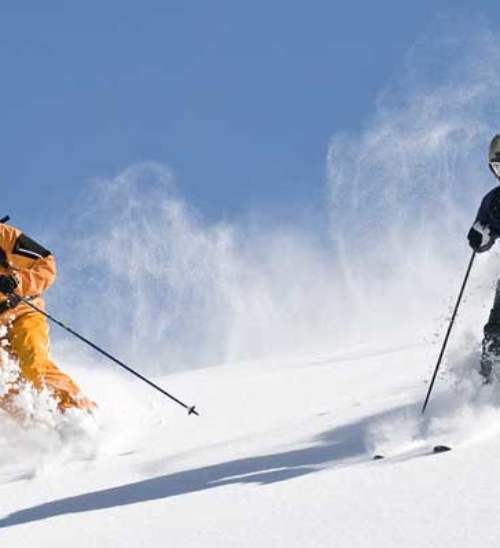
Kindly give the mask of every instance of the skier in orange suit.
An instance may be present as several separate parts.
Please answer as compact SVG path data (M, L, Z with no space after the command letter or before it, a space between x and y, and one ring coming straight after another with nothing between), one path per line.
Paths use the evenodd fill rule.
M92 410L96 407L95 403L83 395L79 388L71 378L60 370L51 359L49 353L49 328L45 317L20 300L17 296L25 297L42 310L44 305L41 295L51 286L56 276L56 267L54 258L49 251L17 229L2 223L0 227L0 346L6 350L10 356L17 358L19 365L19 382L30 382L37 391L47 389L57 402L57 407L62 411L72 408ZM20 390L14 385L0 400L0 407L16 416L15 397Z

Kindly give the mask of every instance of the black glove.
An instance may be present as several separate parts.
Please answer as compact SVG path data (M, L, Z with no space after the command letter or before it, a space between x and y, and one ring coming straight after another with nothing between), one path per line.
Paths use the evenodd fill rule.
M480 253L487 251L492 247L495 241L495 237L492 232L489 226L476 222L470 230L467 237L468 237L469 244L472 249L477 252Z
M14 276L10 275L6 276L7 275L0 275L0 292L6 295L12 294L18 286L18 281Z

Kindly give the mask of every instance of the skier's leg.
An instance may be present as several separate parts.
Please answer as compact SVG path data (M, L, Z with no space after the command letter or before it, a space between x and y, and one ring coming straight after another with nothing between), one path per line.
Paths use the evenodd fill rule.
M14 321L8 332L8 337L11 351L18 357L21 377L29 381L39 390L46 386L58 402L58 407L62 410L74 407L84 409L94 409L97 405L82 394L80 389L72 379L60 370L50 358L49 353L49 329L46 319L40 314L35 312L25 314Z
M5 385L3 394L0 398L0 408L16 419L23 420L24 414L15 403L15 398L19 392L17 380L18 381L15 369L12 373L11 379L7 380L11 376L7 373L4 381ZM0 355L0 370L11 369L10 360L15 358L9 350L9 342L6 335L2 335L0 339L0 344L3 351Z
M495 296L493 306L490 312L488 321L484 327L484 336L482 346L481 366L480 371L487 383L492 381L492 374L495 370L500 375L500 280L497 281Z

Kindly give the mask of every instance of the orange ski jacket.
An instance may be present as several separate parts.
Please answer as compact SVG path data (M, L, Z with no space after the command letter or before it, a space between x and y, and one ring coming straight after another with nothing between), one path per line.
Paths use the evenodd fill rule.
M10 275L15 277L18 282L16 293L31 300L37 306L43 309L45 304L39 296L50 287L56 276L56 267L54 258L49 251L14 227L4 224L0 224L0 275ZM20 316L32 310L29 306L21 302L14 308L9 309L0 315L0 325L6 325ZM0 308L8 297L0 293Z

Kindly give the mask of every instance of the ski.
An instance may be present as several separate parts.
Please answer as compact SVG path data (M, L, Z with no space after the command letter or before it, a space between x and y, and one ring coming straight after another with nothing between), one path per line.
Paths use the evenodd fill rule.
M436 445L431 448L427 447L423 449L415 449L409 452L405 453L401 453L393 455L388 456L381 454L375 454L372 458L373 461L385 460L389 458L398 459L412 458L416 457L433 455L448 452L452 450L450 446L439 444L441 445Z

